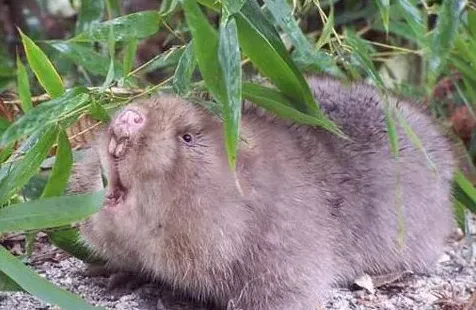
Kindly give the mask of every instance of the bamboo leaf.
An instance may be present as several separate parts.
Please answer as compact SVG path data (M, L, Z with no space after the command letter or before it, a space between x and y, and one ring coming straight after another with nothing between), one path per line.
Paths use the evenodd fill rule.
M44 189L42 194L42 198L62 195L64 191L67 186L73 160L71 146L69 142L68 137L64 129L61 129L58 134L57 139L57 149L55 163L53 168L49 179Z
M42 50L27 36L19 29L18 30L21 37L23 46L27 57L28 62L35 75L42 86L53 98L60 96L65 92L62 81L56 70L51 62Z
M17 82L18 92L23 112L27 112L33 107L32 102L30 88L29 80L28 79L28 75L25 67L21 61L18 55L16 60L17 66Z
M87 89L83 87L79 87L68 90L63 96L48 101L36 106L23 115L8 127L2 135L0 141L0 148L22 137L32 133L56 122L67 113L84 105L89 101L89 95L86 93Z
M143 39L156 33L159 29L161 19L159 13L156 11L142 11L140 12L134 13L96 24L94 27L77 35L70 40L75 41L83 42L98 41L108 41L110 28L112 28L114 35L114 41L128 41L136 39Z
M329 123L326 118L321 118L303 113L293 107L290 101L281 92L265 87L249 83L244 83L242 96L246 99L283 118L293 121L297 123L306 125L319 126L324 128L343 138L348 139L348 138L333 122Z
M302 112L315 115L319 113L319 109L306 81L290 57L285 47L273 26L261 10L258 4L252 0L248 0L243 6L241 12L235 16L237 24L240 44L243 51L258 68L261 72L268 76L271 80L284 94L290 98L296 108Z
M447 60L450 53L454 45L454 40L457 35L457 32L460 21L459 15L464 4L464 0L444 0L439 11L436 25L432 34L430 55L428 60L429 64L428 68L429 72L429 82L430 86L434 84Z
M234 169L236 165L236 157L239 133L239 126L241 119L241 104L242 76L240 60L241 60L236 23L234 19L232 18L228 20L222 19L220 26L219 44L218 51L218 58L223 72L223 76L225 84L226 98L223 103L224 110L225 130L225 143L229 165Z
M1 167L0 191L0 205L7 201L11 196L27 183L32 176L36 174L42 162L46 157L56 138L57 132L56 127L50 127L44 134L40 136L33 147L28 151L24 157Z
M57 41L49 43L49 45L70 59L75 63L83 67L90 73L101 76L106 76L108 72L110 59L99 53L93 50L93 48L82 43L70 42ZM115 63L115 67L117 67L118 72L118 76L122 75L123 69L119 63Z
M66 225L83 220L88 217L96 213L101 209L104 198L104 191L94 192L95 193L77 195L63 196L33 200L19 204L6 207L0 209L0 232L13 232L42 229L56 227Z
M131 70L133 66L134 59L138 45L138 40L130 40L126 45L125 51L123 59L123 63L124 71L123 75L126 76Z
M321 35L318 40L316 44L316 49L319 49L330 40L331 35L334 28L334 6L331 6L329 14L327 18L327 21L324 26Z
M383 88L384 86L383 82L372 61L370 57L371 53L371 49L362 39L358 37L354 31L347 29L345 33L346 38L348 44L352 47L353 55L358 62L362 68L376 84L378 87Z
M86 32L90 30L100 23L104 16L105 10L105 0L81 0L81 6L76 24L75 34L78 34L82 32Z
M73 310L82 309L86 310L99 309L104 309L102 308L94 307L88 304L80 298L70 292L58 287L44 279L35 272L21 262L7 251L4 247L0 246L0 270L2 271L18 284L26 291L38 297L44 301L51 304L57 305L65 310Z
M292 43L295 47L295 56L292 58L302 67L317 67L319 71L323 71L335 75L341 75L340 68L339 70L332 58L325 53L316 49L314 49L298 25L292 14L291 9L285 0L265 0L266 5L271 14L276 24L280 26L284 30L291 40Z
M389 27L390 13L390 1L388 0L373 0L375 1L378 8L379 9L383 24L387 34L388 34Z
M23 290L20 286L4 273L0 271L0 291L13 291L11 292L18 291L23 291Z
M196 62L194 54L193 39L186 47L179 60L176 68L173 80L173 88L176 93L183 96L189 92L192 75L196 67Z
M195 57L202 76L205 83L210 92L218 102L223 103L226 97L225 85L222 78L223 76L217 57L218 45L218 36L216 31L208 22L195 0L181 0L187 23L190 29L193 39L193 45Z
M425 32L426 28L422 14L420 10L417 6L415 0L397 0L397 7L401 13L405 20L412 30L415 36L415 39L419 42L421 46L426 46L425 39L426 41ZM399 28L397 27L391 27L394 28Z

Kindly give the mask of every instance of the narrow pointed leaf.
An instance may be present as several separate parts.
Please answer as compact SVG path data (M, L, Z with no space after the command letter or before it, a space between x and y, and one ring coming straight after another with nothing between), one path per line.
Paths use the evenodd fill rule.
M457 32L460 21L460 13L465 1L461 0L444 0L439 11L437 22L432 34L431 43L431 48L429 58L429 80L430 86L433 85L441 72L454 45L454 40L457 35Z
M0 292L3 291L9 291L13 292L18 291L23 291L23 289L14 281L4 273L0 271Z
M222 103L226 97L222 71L221 71L217 57L218 45L218 35L216 31L208 22L195 0L182 0L182 6L184 10L187 23L190 29L193 39L193 45L195 57L202 76L205 83L210 92L215 98L217 101Z
M390 12L390 0L373 0L375 1L378 8L379 9L383 24L386 31L388 33L389 26Z
M104 191L94 192L95 193L77 195L63 196L33 200L19 204L6 207L0 209L0 232L17 232L21 231L51 228L70 224L74 222L81 221L97 212L101 209L104 198Z
M124 76L128 74L131 70L133 66L137 48L138 46L138 40L135 39L128 42L125 49L123 60L124 73L123 74Z
M383 88L383 82L372 61L370 57L372 49L360 38L357 35L354 31L350 30L346 30L345 35L346 35L347 43L352 47L353 55L360 65L378 87Z
M123 16L97 24L92 28L79 34L70 40L75 41L108 41L109 35L109 27L113 27L114 37L114 41L129 41L135 39L142 39L155 34L159 29L161 17L157 11L143 11Z
M288 98L278 91L266 87L244 82L242 97L258 105L282 118L287 119L300 124L322 127L331 132L343 138L348 138L333 122L329 122L327 118L321 118L303 113L295 109Z
M21 36L22 42L27 58L29 64L35 75L42 86L53 98L60 96L65 92L64 88L63 83L61 79L56 70L51 62L45 54L33 41L20 30L19 31Z
M83 87L78 87L72 89L65 93L65 95L55 99L50 100L34 107L9 126L2 135L0 141L1 147L29 134L41 129L46 126L56 123L59 118L72 111L86 104L89 100L89 95L86 93L87 89Z
M272 16L276 24L280 26L289 37L292 43L295 47L295 55L293 58L301 67L317 67L321 71L327 72L335 75L339 75L340 71L336 66L332 58L327 54L321 51L314 49L298 25L292 14L290 6L286 2L285 0L265 0L266 5Z
M56 41L49 43L49 45L73 61L74 63L83 67L90 73L101 76L106 76L108 72L109 68L110 59L101 54L97 52L90 46L81 43L73 42ZM119 77L122 73L123 69L119 63L115 63L115 65L118 69Z
M287 96L292 100L294 106L299 110L305 113L314 114L318 113L319 109L306 81L290 57L283 43L279 37L274 27L263 13L257 3L252 0L248 0L243 6L239 14L236 15L240 44L243 51L258 68L263 73L270 78L273 83Z
M2 173L0 183L0 205L7 201L13 194L26 184L31 177L36 174L42 162L46 157L56 138L57 132L56 127L50 127L44 134L40 136L36 144L28 151L24 157L1 167Z
M229 165L234 169L236 165L236 157L239 133L239 126L241 118L241 106L242 76L240 60L241 60L236 24L235 20L232 18L227 21L222 19L220 29L218 55L219 62L222 69L226 92L226 98L224 102L225 132L225 144L227 152Z
M324 26L320 36L316 44L316 49L319 49L324 45L329 42L332 32L334 28L334 10L332 5L329 14L327 18L327 21Z
M2 271L22 287L24 290L46 302L52 304L57 305L65 310L73 310L82 309L87 310L98 309L102 309L104 308L93 307L74 294L58 287L43 278L8 252L4 247L0 246L0 270Z
M31 97L30 86L26 69L17 54L17 82L18 92L23 112L29 111L32 107L32 101Z
M81 7L79 12L77 21L76 25L75 34L78 34L82 32L86 32L90 30L100 23L104 17L105 9L105 0L81 0Z
M73 160L71 146L69 142L68 137L64 129L61 129L58 134L57 139L57 150L56 154L55 163L48 181L44 189L42 194L42 198L62 195L64 191L67 186Z
M196 62L194 52L193 43L193 39L186 47L179 60L176 68L173 80L173 88L176 93L180 95L185 95L189 92L192 75L196 67Z
M414 34L416 39L420 42L420 46L426 46L425 40L426 40L425 36L425 32L426 28L422 14L420 9L416 6L417 0L397 0L397 8L399 9L405 20L412 30ZM391 28L397 28L396 26Z

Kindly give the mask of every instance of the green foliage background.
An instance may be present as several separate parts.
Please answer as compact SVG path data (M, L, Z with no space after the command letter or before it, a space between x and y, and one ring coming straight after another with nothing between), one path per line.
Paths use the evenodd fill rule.
M447 127L451 106L467 107L471 118L475 118L476 92L472 86L476 83L476 5L468 1L450 0L434 1L398 0L350 1L286 0L170 0L162 1L160 9L124 15L119 0L79 0L70 2L78 12L75 25L62 40L43 40L41 34L33 29L18 29L23 51L14 57L2 49L0 55L0 91L13 91L18 94L18 100L4 100L4 104L15 105L20 111L13 121L0 117L0 235L15 232L25 232L29 243L33 243L35 232L46 231L51 242L83 260L91 259L86 250L77 243L77 229L74 224L100 210L104 192L73 196L64 195L73 160L80 154L72 149L67 129L86 113L99 122L107 122L111 114L118 108L139 97L161 92L172 92L205 106L221 117L226 138L225 144L231 169L235 167L241 104L245 98L283 117L302 123L321 127L343 136L339 129L322 114L303 76L307 73L327 73L345 80L365 79L378 87L419 100L430 106L436 117ZM24 290L65 309L86 309L93 308L76 296L49 283L27 267L4 248L0 246L0 290ZM455 179L455 214L460 226L465 230L465 216L476 209L476 191L464 173L458 173ZM159 32L165 33L165 50L140 66L136 66L134 60L140 43ZM395 154L398 158L398 143L395 132L400 126L424 153L423 147L408 125L390 107L386 110L389 138ZM434 94L447 79L455 86L450 96L443 98ZM466 144L470 163L476 148L476 138ZM148 74L159 72L160 82L152 82L146 78ZM272 86L257 86L262 79L270 81Z

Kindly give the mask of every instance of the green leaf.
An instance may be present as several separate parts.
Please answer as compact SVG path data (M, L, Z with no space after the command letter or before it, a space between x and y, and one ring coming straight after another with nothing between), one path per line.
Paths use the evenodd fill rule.
M286 33L295 47L295 55L293 58L301 67L317 67L319 71L323 71L335 75L340 75L341 73L332 58L325 53L316 49L314 49L298 25L292 14L291 9L285 0L265 0L266 5L271 14L276 24L280 26Z
M159 13L156 11L142 11L140 12L134 13L127 15L118 17L114 19L97 24L92 28L79 34L70 40L75 41L108 41L110 28L112 28L114 35L114 41L128 41L136 39L143 39L156 33L159 29L161 19Z
M419 42L421 46L426 46L425 40L426 40L425 34L426 28L422 14L421 10L417 6L415 0L397 0L397 7L401 13L405 20L412 30L415 36L415 39ZM396 29L400 27L391 27Z
M8 127L2 135L0 141L0 148L24 136L28 135L49 125L57 123L58 119L65 116L68 113L86 104L89 100L89 94L84 92L88 90L83 87L77 87L67 91L63 96L44 102L41 104L36 106L23 115Z
M185 14L186 20L193 38L193 47L196 60L205 84L210 92L218 102L223 103L226 97L224 80L217 57L218 45L218 36L215 29L210 25L195 0L181 0L182 5Z
M2 133L9 127L11 123L5 118L2 116L0 116L0 133Z
M108 66L110 59L97 52L90 46L81 43L57 41L49 43L49 45L70 59L75 63L85 68L88 73L90 73L101 76L106 76L108 72ZM119 77L121 73L122 75L123 68L121 68L119 63L114 64L118 67L119 73Z
M29 110L33 107L32 102L30 90L30 86L27 72L25 67L17 54L17 84L20 101L23 112L27 112Z
M52 98L60 96L65 92L62 81L56 70L51 62L42 50L27 36L19 29L18 30L21 37L23 46L27 57L28 62L35 75L42 86L48 93Z
M472 183L469 181L461 171L457 171L454 178L455 186L455 198L464 204L466 208L468 208L471 212L476 213L476 190Z
M357 35L353 30L347 29L345 33L347 43L349 44L352 49L352 54L360 65L363 70L365 71L378 87L383 88L384 84L372 61L370 57L372 51L370 47L367 43L357 36Z
M81 6L76 24L75 34L78 34L82 32L86 32L92 29L100 23L104 16L105 10L105 0L81 0Z
M57 305L65 310L75 310L80 309L84 310L95 309L104 309L102 308L94 307L88 304L80 298L70 292L56 286L43 278L31 269L27 267L16 258L8 252L5 248L0 246L0 269L23 288L24 290L46 302L52 304Z
M36 174L42 162L46 157L56 138L57 132L56 128L50 127L38 140L34 146L30 149L24 157L2 167L1 170L2 173L0 183L0 205L7 201L11 196L27 183L32 176Z
M161 16L166 16L173 12L177 7L179 3L179 0L162 0L161 3L160 11L159 12Z
M78 228L73 228L69 226L66 226L60 229L48 232L48 237L51 242L56 246L64 250L71 255L79 259L84 262L89 263L95 263L101 260L96 257L82 244L80 234Z
M15 232L31 230L51 228L70 224L73 222L79 222L96 213L102 208L104 197L104 190L87 194L64 196L55 197L33 200L19 204L9 206L0 209L0 232Z
M454 203L454 216L456 221L458 225L464 233L466 230L465 212L466 208L465 205L461 202L459 200L455 200Z
M194 54L193 39L186 47L179 60L174 74L173 81L173 88L176 93L183 96L189 92L192 75L196 67L196 62Z
M223 103L224 110L225 132L225 145L227 153L229 165L234 169L236 165L236 157L239 134L239 126L241 118L241 107L242 75L240 62L241 58L236 23L232 17L229 21L222 19L220 26L218 56L219 62L222 69L226 93L226 98Z
M244 5L240 13L235 16L237 24L240 44L243 51L258 68L261 72L268 76L271 80L286 96L290 98L296 108L302 112L315 115L319 113L319 109L306 81L290 57L284 45L273 26L263 13L257 3L252 0L248 0Z
M373 0L375 1L380 12L380 13L384 27L387 33L388 33L389 26L390 12L390 1L388 0Z
M138 44L138 40L132 40L128 42L127 43L125 49L123 60L124 73L122 74L125 76L130 72L133 66L134 58L135 57Z
M387 129L387 133L391 149L395 159L397 159L399 155L399 139L396 127L396 125L394 117L395 110L386 102L384 109L386 125ZM385 100L387 101L388 99L386 96Z
M334 123L330 123L325 119L302 113L294 108L289 100L280 92L266 87L244 82L243 87L243 98L253 102L265 109L274 113L278 116L295 122L301 124L315 126L321 126L339 136L346 139L348 138Z
M431 47L429 58L429 64L428 68L429 72L429 83L431 87L434 84L443 67L446 63L448 57L454 45L454 40L457 35L457 32L460 21L459 15L464 4L464 0L444 0L439 11L437 22L432 34Z
M149 73L159 69L175 65L178 63L186 47L185 45L178 47L173 47L162 53L156 56L148 62L145 66L141 67L141 70L144 70L145 73Z
M58 134L57 139L57 149L55 163L49 179L43 192L41 197L44 198L49 197L58 196L62 195L64 191L67 186L73 160L71 146L69 142L68 137L64 129L61 129Z
M325 44L329 41L334 28L334 8L335 7L331 6L327 21L324 26L321 35L318 40L316 44L316 49L319 49Z
M20 286L4 273L0 271L0 291L13 291L11 292L18 291L23 291L23 290Z
M223 10L222 17L225 21L226 20L232 15L240 11L246 0L225 0L221 2L223 3Z
M100 90L102 92L103 92L112 85L113 81L114 81L115 69L115 50L114 29L113 27L109 27L108 49L110 59L108 72L105 80Z

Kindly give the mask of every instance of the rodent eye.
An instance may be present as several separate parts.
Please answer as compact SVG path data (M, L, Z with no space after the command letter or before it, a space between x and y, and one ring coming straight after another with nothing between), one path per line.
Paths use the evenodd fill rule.
M193 144L193 140L194 140L192 136L192 135L189 134L189 133L185 133L187 134L182 135L182 140L186 143L190 145Z

